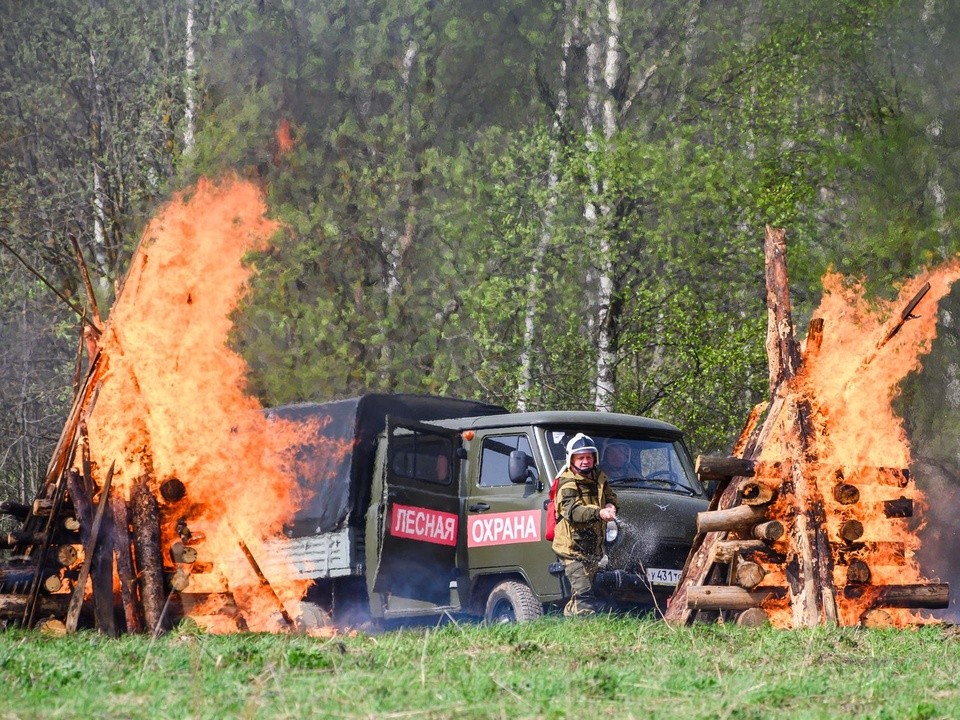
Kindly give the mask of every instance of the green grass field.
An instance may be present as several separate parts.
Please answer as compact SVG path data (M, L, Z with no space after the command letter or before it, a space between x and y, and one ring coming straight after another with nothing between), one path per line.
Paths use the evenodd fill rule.
M948 625L906 630L825 629L790 631L711 625L677 628L652 620L604 617L573 622L549 616L532 624L500 626L456 625L327 638L250 634L217 636L182 628L154 641L140 635L111 639L89 632L61 638L16 630L0 632L0 718L611 718L890 718L960 718L960 632Z

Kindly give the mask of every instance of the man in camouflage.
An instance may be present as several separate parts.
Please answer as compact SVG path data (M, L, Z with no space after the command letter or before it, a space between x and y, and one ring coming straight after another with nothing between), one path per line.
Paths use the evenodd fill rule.
M579 432L567 445L567 463L558 475L555 501L557 520L552 548L563 562L565 574L571 589L571 597L564 609L565 616L583 616L595 614L599 605L593 593L593 582L604 554L604 544L606 523L616 518L617 500L615 492L609 487L606 475L597 466L598 452L591 438Z

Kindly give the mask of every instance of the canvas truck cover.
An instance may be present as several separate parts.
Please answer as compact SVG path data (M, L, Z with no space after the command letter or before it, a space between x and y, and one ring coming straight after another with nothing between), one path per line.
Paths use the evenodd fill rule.
M339 531L347 523L362 528L364 514L369 503L377 436L384 430L387 416L420 421L501 414L508 412L503 407L486 403L452 398L407 394L369 394L349 399L322 403L303 403L277 407L266 411L267 417L297 422L317 422L319 436L317 444L307 443L296 449L296 464L299 484L311 494L297 513L292 524L293 537ZM336 455L342 459L336 463L318 456L322 448L339 447Z

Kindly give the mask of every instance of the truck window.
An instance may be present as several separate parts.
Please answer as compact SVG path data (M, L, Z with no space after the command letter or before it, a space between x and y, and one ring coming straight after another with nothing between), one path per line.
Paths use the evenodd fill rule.
M451 480L450 473L451 462L449 443L437 438L421 435L397 436L393 439L392 472L399 477L443 485L449 484Z
M699 494L701 489L688 453L680 440L656 439L622 430L613 433L594 428L587 428L582 430L590 435L598 449L600 466L614 485L673 491L691 494ZM558 427L549 429L546 433L547 443L558 469L566 463L566 444L579 429L575 428Z
M502 435L484 438L481 450L480 472L478 484L484 487L507 486L511 485L508 469L509 454L515 450L520 450L526 453L531 459L532 465L532 452L530 443L525 434L517 435Z

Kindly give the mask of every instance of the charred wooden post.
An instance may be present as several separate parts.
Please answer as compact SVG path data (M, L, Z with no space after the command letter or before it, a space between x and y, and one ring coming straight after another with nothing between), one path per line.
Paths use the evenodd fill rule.
M137 573L141 579L141 598L147 630L154 633L166 630L162 625L165 593L161 543L159 504L149 488L150 475L145 474L135 482L130 499L130 511Z
M780 388L790 379L794 377L800 366L801 359L793 328L786 259L786 234L784 230L766 226L764 236L765 272L766 279L768 318L766 347L768 360L770 396L775 396Z
M83 599L87 577L94 560L94 555L103 519L108 503L109 492L114 472L114 467L112 464L105 480L101 495L102 499L97 509L90 531L89 538L84 547L85 558L78 577L78 581L70 600L65 623L68 631L72 632L76 630Z
M792 478L795 500L798 510L792 529L792 548L788 557L787 574L794 627L812 627L820 624L821 618L828 623L837 623L837 610L832 577L832 560L825 531L826 521L822 497L808 475L806 462L800 460L792 464ZM811 409L806 399L795 399L791 402L801 457L806 456L813 441L814 430L810 421Z
M117 494L112 494L110 500L113 519L112 530L117 573L121 591L121 602L123 606L125 623L127 632L140 633L144 631L144 622L142 608L139 602L138 586L133 561L129 509L125 500Z

